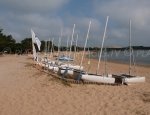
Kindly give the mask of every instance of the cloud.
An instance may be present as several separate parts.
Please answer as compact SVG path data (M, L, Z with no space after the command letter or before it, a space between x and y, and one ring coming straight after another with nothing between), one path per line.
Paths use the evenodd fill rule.
M59 31L60 33L60 29L63 25L63 22L61 18L57 15L57 11L61 9L63 6L69 2L69 0L22 0L24 1L16 0L4 0L0 1L0 6L1 10L0 11L0 15L2 15L0 18L0 22L1 28L3 28L5 33L8 34L12 34L14 38L18 41L26 37L30 37L30 28L31 28L35 29L42 39L47 38L49 34L54 34L54 35L58 34Z
M87 32L87 31L89 24L90 20L91 22L91 31L99 31L101 27L102 23L101 25L101 21L100 23L96 18L88 17L75 17L72 16L68 17L68 19L66 19L69 24L72 24L73 27L73 24L76 24L76 30L80 32L84 32L82 31Z
M84 43L88 28L89 23L90 19L92 21L91 28L89 36L89 46L99 46L101 43L103 35L105 24L106 15L110 16L108 24L107 33L107 38L105 44L108 45L128 45L129 29L129 19L132 18L132 39L133 43L143 45L149 45L150 41L149 37L150 23L150 4L149 0L107 0L86 0L81 2L77 0L78 1L68 0L22 0L24 1L18 0L0 0L0 26L6 34L11 34L18 41L20 41L26 37L31 37L30 29L32 28L41 40L48 40L50 36L51 38L54 37L57 42L60 35L62 29L63 30L62 37L65 43L68 36L71 36L72 32L73 24L76 24L75 33L75 37L78 32L79 36L79 43L83 45Z
M136 27L142 27L140 26L144 27L148 25L146 24L150 24L149 19L150 21L150 9L149 4L150 6L150 1L148 0L123 0L125 1L121 0L112 0L114 1L110 1L103 3L101 3L97 1L96 3L95 1L95 13L99 15L109 15L112 19L113 20L118 21L116 22L120 23L124 25L128 25L126 24L129 19L132 19L136 25Z
M83 45L85 41L87 34L89 23L91 20L91 26L89 34L89 40L91 40L94 44L95 42L95 41L98 37L103 31L104 28L100 21L99 22L96 18L86 17L80 17L68 16L70 17L66 18L66 22L68 22L68 24L64 26L67 26L68 30L70 28L69 36L70 35L71 37L73 26L73 24L77 25L75 27L75 32L74 39L76 39L76 34L80 35L79 36L79 40L78 38L79 45Z
M130 18L138 20L140 23L144 21L147 21L147 18L150 18L148 15L150 14L149 10L150 8L149 6L150 2L147 0L131 0L133 1L129 0L114 0L112 1L108 0L110 1L101 3L97 1L96 3L95 1L95 12L98 14L109 15L115 19L119 19L126 20Z
M148 36L145 36L145 32L144 31L150 30L150 26L149 28L150 22L150 9L149 4L150 6L150 1L148 0L114 0L110 0L106 2L101 2L97 0L94 3L94 11L95 15L104 16L110 15L110 21L111 25L110 29L112 37L118 39L120 38L121 39L123 38L127 44L127 42L129 34L129 19L133 20L132 21L132 32L133 38L137 38L134 40L133 41L138 44L150 45L144 41L143 40L143 39L150 41L150 40L148 40ZM145 37L142 37L143 36Z
M68 0L22 0L24 1L18 0L4 0L0 1L1 6L0 4L0 6L5 7L7 9L12 10L18 12L43 12L53 11L59 9L64 5L70 1Z

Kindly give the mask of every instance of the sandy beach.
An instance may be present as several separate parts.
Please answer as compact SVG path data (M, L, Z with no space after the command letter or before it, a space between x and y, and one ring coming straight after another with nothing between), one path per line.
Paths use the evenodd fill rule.
M64 85L61 81L50 76L45 73L38 70L37 68L33 67L33 61L26 55L19 56L17 55L6 55L0 57L0 115L149 115L150 113L150 67L145 67L141 66L136 68L137 74L146 77L146 82L144 83L131 85L127 86L125 85L121 86L99 85L78 84L74 84ZM128 72L128 65L125 64L109 63L107 65L108 73L117 73ZM88 58L86 59L83 64L89 72L94 72L98 60L91 60L91 66L86 66ZM104 73L104 68L105 67L101 66L101 72ZM104 65L103 61L100 65Z

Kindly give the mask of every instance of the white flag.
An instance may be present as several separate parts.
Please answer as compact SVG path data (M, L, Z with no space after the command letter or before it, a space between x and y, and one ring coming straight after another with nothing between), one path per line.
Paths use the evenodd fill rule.
M32 42L36 44L37 44L39 50L40 52L41 42L35 34L33 30L31 29L32 38Z
M40 52L41 42L38 38L36 35L35 40L39 50Z
M34 60L36 60L36 52L34 44L35 42L35 34L31 28L32 41L32 47Z
M33 30L31 29L32 41L33 45L35 42L35 34Z

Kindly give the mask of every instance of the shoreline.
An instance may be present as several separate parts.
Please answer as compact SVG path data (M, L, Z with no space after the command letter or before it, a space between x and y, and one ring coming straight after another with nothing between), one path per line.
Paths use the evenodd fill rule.
M128 65L130 64L122 61L114 61L110 60L112 61L108 61L106 62L110 63L123 64L130 66ZM150 68L150 65L148 64L137 64L136 62L135 66L138 67L143 67ZM133 63L132 66L134 66ZM103 62L104 62L104 61L103 60Z

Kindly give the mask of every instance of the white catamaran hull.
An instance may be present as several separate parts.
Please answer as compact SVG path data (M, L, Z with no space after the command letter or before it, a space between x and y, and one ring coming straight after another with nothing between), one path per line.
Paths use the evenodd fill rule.
M145 77L133 77L129 78L125 78L125 81L123 82L128 83L140 83L145 82Z
M102 83L115 83L115 78L103 76L92 75L86 74L84 75L82 75L81 79L93 82Z
M58 66L49 66L48 69L54 71L54 72L58 72L59 69Z
M54 72L58 72L59 68L55 66L53 69Z
M69 64L68 66L64 65L63 65L59 67L59 71L58 74L62 74L61 75L65 73L66 71L66 74L73 75L73 71L74 69L78 70L82 70L83 68L83 66L81 66L81 67L77 65L73 65Z
M80 67L79 65L73 65L69 64L66 64L59 66L63 68L68 68L80 70L83 70L83 66Z

